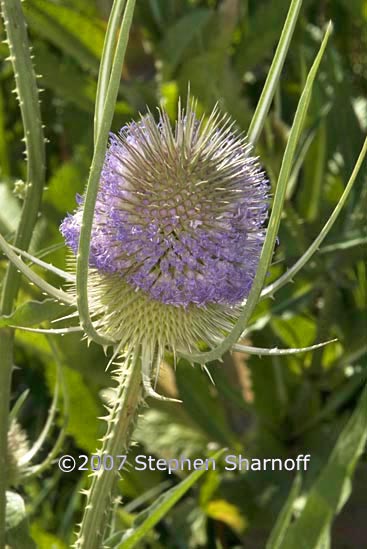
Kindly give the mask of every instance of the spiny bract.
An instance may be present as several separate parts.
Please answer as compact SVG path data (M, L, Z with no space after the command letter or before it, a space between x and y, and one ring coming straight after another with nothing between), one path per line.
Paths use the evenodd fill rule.
M223 337L238 314L238 305L249 293L256 271L265 234L264 224L268 207L268 183L244 137L236 132L233 122L215 108L209 117L198 119L195 114L195 102L189 98L185 110L178 108L178 119L173 130L165 109L160 109L158 124L150 112L137 122L132 122L111 138L100 180L91 238L89 290L97 327L105 334L124 345L142 344L148 354L160 356L167 345L173 350L190 351L201 340L211 344ZM61 231L73 252L77 253L84 199L78 197L78 210L63 221Z

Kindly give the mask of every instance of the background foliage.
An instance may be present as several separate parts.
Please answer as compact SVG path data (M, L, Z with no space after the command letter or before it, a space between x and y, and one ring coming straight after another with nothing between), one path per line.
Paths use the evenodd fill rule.
M182 360L174 376L168 358L160 379L160 391L181 397L183 405L149 401L137 425L133 453L166 457L206 457L213 448L228 447L232 452L252 457L290 457L311 453L311 464L299 487L293 484L297 510L312 509L281 547L293 548L292 541L306 536L312 549L313 506L321 518L320 495L332 506L321 528L324 533L319 547L362 549L367 532L362 519L366 511L367 466L365 456L359 461L349 502L334 522L329 536L329 524L346 492L356 456L351 449L364 435L362 417L366 422L366 403L358 409L365 415L351 417L367 378L367 290L365 257L367 184L364 168L336 225L321 249L291 284L257 306L248 340L260 347L301 347L336 337L339 341L319 351L286 357L245 357L237 353L209 366L215 386L199 367L193 369ZM295 33L276 97L257 151L272 184L276 181L295 107L326 23L331 17L335 28L319 73L289 189L270 281L292 265L317 235L340 196L352 170L367 129L367 6L366 0L306 0ZM217 101L246 132L269 67L290 1L214 0L151 0L137 3L113 126L113 130L162 101L174 121L178 96L186 97L188 81L202 111L209 111ZM27 0L24 5L42 97L42 112L47 139L47 185L41 214L32 241L32 254L48 248L48 261L65 268L66 251L57 227L64 216L75 208L75 194L83 192L92 153L94 103L96 83L110 1ZM228 472L219 469L204 476L138 545L157 548L263 547L288 497L295 475L284 471ZM105 427L95 419L103 414L103 391L111 384L103 352L93 343L90 348L76 335L54 338L57 352L43 335L16 331L16 366L13 389L14 402L27 387L30 391L19 418L31 441L36 438L48 414L54 388L57 361L61 361L70 409L63 454L93 453ZM86 480L79 473L61 474L56 465L22 487L34 540L41 549L70 547L75 520L80 519L83 500L79 493ZM0 44L0 232L10 239L19 216L25 170L22 141L23 133L18 106L12 92L14 82L6 44ZM130 526L137 513L156 500L159 494L185 477L185 473L169 476L161 471L127 471L120 482L124 505L118 513L119 529ZM41 299L39 293L23 279L21 298ZM42 450L46 455L53 443L50 439ZM6 261L0 260L1 278ZM328 460L340 433L338 446Z

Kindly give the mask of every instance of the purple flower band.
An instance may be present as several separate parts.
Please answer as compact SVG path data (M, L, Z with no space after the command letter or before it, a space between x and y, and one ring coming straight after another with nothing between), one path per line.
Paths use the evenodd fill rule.
M255 275L265 235L264 225L268 208L268 183L255 158L251 157L251 149L244 139L235 132L230 121L215 109L208 120L196 120L192 103L185 112L180 112L176 125L173 131L165 111L161 111L158 125L150 112L138 122L132 122L111 138L102 172L95 210L90 253L90 266L104 273L118 274L134 288L144 291L153 299L167 304L186 307L191 303L201 306L211 303L235 305L248 295ZM68 246L77 253L83 202L78 196L78 209L61 223L61 231Z

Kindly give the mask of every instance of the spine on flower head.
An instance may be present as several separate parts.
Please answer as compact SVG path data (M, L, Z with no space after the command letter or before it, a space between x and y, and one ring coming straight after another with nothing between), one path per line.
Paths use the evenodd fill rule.
M91 239L89 289L90 305L99 331L119 343L120 348L130 345L141 345L146 355L161 357L165 349L191 351L201 340L211 346L229 331L238 313L237 305L248 295L256 272L264 237L268 205L268 182L244 136L235 130L233 122L216 107L209 117L196 118L194 102L189 96L186 109L178 108L178 119L173 127L164 109L158 109L158 121L150 111L138 121L129 123L116 135L111 136L102 172L96 203ZM61 231L72 252L77 253L84 199L77 196L77 210L62 222Z
M90 258L90 266L106 274L117 274L132 286L145 292L153 299L168 304L185 307L191 303L201 306L210 303L237 304L248 294L255 274L264 237L264 223L267 213L267 182L245 139L234 130L230 119L215 109L208 120L196 119L193 101L189 100L186 112L180 109L176 127L172 129L165 110L160 110L158 124L151 113L123 128L118 135L112 135L104 164L96 206ZM79 209L64 220L61 229L68 245L76 252L80 230L82 203L79 197Z

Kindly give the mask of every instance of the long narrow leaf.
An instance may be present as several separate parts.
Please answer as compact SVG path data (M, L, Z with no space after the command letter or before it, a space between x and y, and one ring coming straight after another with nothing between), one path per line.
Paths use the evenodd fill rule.
M97 136L101 126L101 122L111 74L111 70L116 43L117 38L117 34L121 19L121 15L125 4L125 0L116 0L113 4L110 16L109 18L100 66L97 86L94 121L94 140L97 141Z
M289 355L298 354L303 352L312 351L316 350L336 341L338 341L335 339L332 340L313 345L300 348L278 349L280 348L261 348L255 347L239 344L234 345L232 348L234 351L261 356L265 355L272 356Z
M297 547L301 549L315 549L319 547L324 535L329 529L334 516L339 512L349 495L351 481L356 464L364 449L367 437L367 388L365 388L357 408L340 435L336 445L325 468L318 479L309 492L305 506L296 522L290 526L278 549L293 549Z
M34 263L43 268L70 282L75 282L75 277L74 275L43 261L29 253L14 246L9 245L15 252Z
M301 476L296 476L289 494L287 499L278 517L275 525L268 540L266 545L266 549L279 549L281 543L284 537L288 527L291 521L294 507L295 500L297 499L300 493L301 483Z
M337 205L324 226L320 233L308 249L296 263L285 273L274 282L268 286L262 291L261 296L263 298L272 295L291 280L303 267L317 250L333 226L345 203L351 191L367 153L367 138L366 138L352 173L345 189Z
M263 128L265 121L267 115L277 87L280 76L289 47L290 43L302 4L302 0L292 0L276 51L261 95L256 109L252 119L248 133L249 141L255 145Z
M99 180L104 160L108 137L113 117L118 91L123 63L136 0L128 0L125 9L109 83L100 126L98 134L85 196L77 260L76 280L78 307L81 323L89 338L103 345L112 345L112 341L102 336L95 330L89 313L88 296L88 280L90 245L94 211L98 190Z
M301 133L311 97L314 83L332 28L331 23L329 23L319 51L307 77L306 83L300 98L288 140L281 167L277 184L273 205L266 236L257 271L248 299L236 324L228 336L215 348L208 352L192 355L188 359L194 362L204 363L218 359L236 343L246 326L257 303L269 268L279 227L288 180L294 161L296 149Z
M103 27L97 19L80 14L76 9L60 3L52 2L48 0L32 0L32 2L25 3L25 13L28 21L31 28L38 36L42 36L64 52L70 55L84 68L97 72L99 59L101 54L103 39Z
M0 248L9 259L14 266L21 272L34 284L47 294L55 298L62 303L71 305L75 305L74 298L62 290L61 291L45 281L28 267L17 255L11 248L4 238L0 234Z

